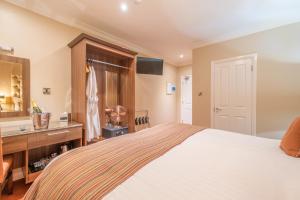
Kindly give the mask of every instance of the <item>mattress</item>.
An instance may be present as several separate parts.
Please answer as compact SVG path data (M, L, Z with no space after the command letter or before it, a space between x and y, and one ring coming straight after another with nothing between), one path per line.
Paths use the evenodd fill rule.
M206 129L190 137L181 144L175 147L159 158L146 165L136 173L125 181L104 197L105 200L215 200L300 200L300 159L287 156L280 150L279 146L280 140L261 138L213 129Z

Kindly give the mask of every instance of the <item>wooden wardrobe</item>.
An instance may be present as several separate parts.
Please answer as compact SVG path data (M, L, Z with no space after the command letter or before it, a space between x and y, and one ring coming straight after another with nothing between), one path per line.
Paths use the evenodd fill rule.
M129 132L134 132L135 122L135 80L136 58L137 53L132 51L85 34L81 34L68 44L71 49L71 65L72 102L72 120L83 123L83 137L84 145L86 145L86 136L85 132L86 122L86 109L87 105L86 88L87 79L88 75L87 70L87 64L92 65L95 69L97 81L99 102L99 111L101 128L105 127L106 122L104 109L108 106L121 105L127 108L127 118L124 126L128 126Z

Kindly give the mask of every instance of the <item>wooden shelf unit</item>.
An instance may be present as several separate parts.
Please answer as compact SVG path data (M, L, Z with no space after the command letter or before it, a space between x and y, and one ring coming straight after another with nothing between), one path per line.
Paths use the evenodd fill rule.
M90 59L98 60L116 65L122 66L122 68L107 65L99 63L95 63L93 64L96 74L97 81L98 83L99 111L101 127L105 127L105 114L104 110L109 103L107 99L107 95L117 95L116 99L118 105L125 106L128 112L126 125L128 125L129 132L134 132L135 122L135 81L136 59L137 53L113 44L104 41L94 37L85 34L81 34L71 42L68 44L71 49L72 76L72 119L83 124L83 145L86 145L86 135L85 131L86 123L86 109L87 103L86 92L87 72L86 74L87 61ZM106 89L107 77L106 72L113 72L117 74L118 86L114 88L117 92L117 94L108 93L114 89Z
M78 128L70 128L51 131L45 131L47 132L29 134L27 141L27 147L25 165L25 170L24 172L26 180L26 183L30 183L34 181L42 171L30 172L29 165L31 161L36 161L46 156L48 156L55 152L59 152L58 147L63 144L72 142L74 148L81 147L82 141L82 128L80 127Z
M64 140L60 141L58 138L47 144L42 144L43 146L35 148L36 149L29 149L27 152L28 156L26 157L28 158L26 162L27 169L25 168L26 179L26 183L34 182L35 178L44 170L37 171L33 171L33 173L30 169L29 164L33 162L38 161L42 158L45 158L49 156L53 153L57 153L57 156L59 156L61 151L60 146L65 145L72 144L72 149L68 149L71 150L80 147L82 143L81 139L78 137L81 137L81 129L70 129L70 131ZM70 136L76 134L77 134L77 138ZM80 135L79 133L80 130Z
M37 172L31 173L27 175L26 179L26 183L30 183L34 182L34 181L42 172L43 171L39 171Z
M37 161L42 158L48 156L55 152L59 152L59 149L62 144L72 143L73 148L82 147L82 125L74 122L67 126L51 128L47 130L39 130L31 131L28 133L24 133L20 131L16 131L14 135L9 136L1 135L3 142L3 155L14 155L14 169L22 167L24 175L26 184L34 181L43 170L31 173L29 169L29 164L33 161Z

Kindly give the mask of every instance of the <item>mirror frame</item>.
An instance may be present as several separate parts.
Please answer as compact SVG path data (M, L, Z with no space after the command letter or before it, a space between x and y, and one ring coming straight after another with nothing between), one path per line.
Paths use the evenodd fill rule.
M21 64L22 66L22 81L23 89L22 87L23 93L23 106L22 111L16 112L0 112L0 118L22 117L25 117L30 115L29 111L30 105L30 60L28 59L11 56L0 54L0 61L4 61ZM1 68L0 70L1 72Z

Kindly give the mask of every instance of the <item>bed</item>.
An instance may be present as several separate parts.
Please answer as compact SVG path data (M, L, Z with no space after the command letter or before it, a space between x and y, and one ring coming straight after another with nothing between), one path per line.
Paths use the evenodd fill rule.
M278 148L280 140L261 138L213 129L204 129L194 126L179 124L165 124L130 135L123 136L71 151L59 157L51 163L31 186L23 199L93 199L116 200L178 200L186 199L194 200L300 200L300 160L286 155Z

